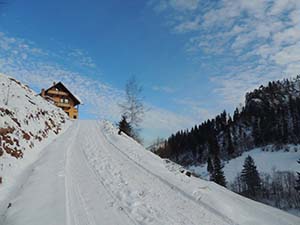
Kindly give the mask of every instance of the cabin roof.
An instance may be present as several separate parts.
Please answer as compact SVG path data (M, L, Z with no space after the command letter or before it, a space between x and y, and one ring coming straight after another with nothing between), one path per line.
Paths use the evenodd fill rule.
M74 106L75 105L81 104L81 103L78 97L77 97L73 94L72 93L72 92L67 89L65 85L61 82L59 82L46 89L45 91L47 94L47 91L54 87L61 88L66 92L69 93L70 96L74 102Z

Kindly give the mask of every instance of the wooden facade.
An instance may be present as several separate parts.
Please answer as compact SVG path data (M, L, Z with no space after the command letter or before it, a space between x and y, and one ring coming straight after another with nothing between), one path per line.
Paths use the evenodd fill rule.
M62 108L68 115L71 119L78 119L78 107L80 103L79 99L74 96L61 82L58 83L54 83L52 84L54 85L47 89L42 89L40 95L48 101L52 102L54 104L58 107Z

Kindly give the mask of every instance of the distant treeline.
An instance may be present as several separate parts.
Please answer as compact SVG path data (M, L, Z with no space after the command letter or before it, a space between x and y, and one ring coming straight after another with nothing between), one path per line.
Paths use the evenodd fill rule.
M272 144L280 148L287 143L296 144L300 144L300 75L294 79L290 80L286 79L281 81L269 82L267 86L262 86L245 95L245 106L241 108L236 108L232 116L225 111L215 117L195 126L189 130L179 131L171 136L154 152L164 158L168 158L182 165L188 165L196 163L206 163L208 159L217 157L225 160L233 158L250 149L267 145Z

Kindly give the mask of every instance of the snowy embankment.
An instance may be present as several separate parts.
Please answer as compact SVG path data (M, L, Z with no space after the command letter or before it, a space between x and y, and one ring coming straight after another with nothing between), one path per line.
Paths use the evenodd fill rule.
M240 156L236 158L232 159L227 162L224 162L224 173L228 182L233 182L238 173L243 169L243 165L246 157L250 155L254 160L258 170L261 173L265 173L272 174L273 171L289 171L293 172L300 171L300 167L297 161L300 157L300 146L288 145L285 150L273 151L269 150L263 152L261 148L258 148L245 152ZM207 164L199 166L190 166L188 169L205 179L209 179L209 175L207 171ZM268 149L272 149L270 145Z
M0 182L0 210L5 209L9 200L19 189L22 181L26 180L25 170L29 170L29 166L39 157L40 151L71 124L68 118L64 112L46 101L26 86L21 84L20 82L10 77L0 74Z
M77 121L68 130L43 150L44 153L33 166L29 178L4 214L0 223L7 225L21 225L25 224L36 225L48 225L52 224L79 225L87 224L94 225L102 224L109 225L155 224L172 225L220 225L224 224L247 225L291 225L300 224L300 219L277 209L258 203L235 194L211 182L184 175L173 166L146 150L130 138L124 135L118 135L116 130L109 122Z

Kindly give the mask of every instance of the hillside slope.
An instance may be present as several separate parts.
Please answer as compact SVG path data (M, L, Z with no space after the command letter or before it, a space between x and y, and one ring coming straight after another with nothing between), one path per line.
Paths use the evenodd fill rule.
M300 141L300 75L292 79L286 79L278 81L273 81L250 92L245 94L245 103L243 107L236 108L232 116L225 111L215 117L195 126L189 130L179 131L171 136L162 144L158 145L157 150L151 150L163 158L167 158L187 168L203 178L213 180L240 194L288 211L294 211L299 215L300 199L295 189L298 167L297 161L300 157L299 149ZM257 166L259 176L256 183L258 189L255 195L248 192L256 185L248 185L245 179L241 177L244 161L248 155L252 156ZM222 168L223 164L225 176L222 176Z
M17 183L24 178L19 174L38 157L43 147L52 141L55 137L69 126L70 122L66 114L60 109L47 102L29 88L13 78L0 74L0 181L0 208L5 207L9 194L13 194L13 187L17 188Z
M300 167L298 163L297 164L297 159L300 158L300 146L292 146L291 144L289 151L284 150L284 149L276 151L264 151L260 148L256 148L252 150L245 152L240 156L225 162L224 163L224 173L226 178L228 182L233 182L236 177L238 173L242 171L245 159L249 154L254 160L256 165L259 172L263 174L263 173L272 174L273 171L298 171ZM192 165L187 168L203 178L209 180L209 174L207 171L207 163L202 165Z
M148 224L181 225L196 225L200 224L211 225L233 224L240 225L294 225L300 223L300 218L242 197L227 190L213 183L182 174L176 168L145 149L127 136L117 134L117 130L108 122L78 121L52 143L44 149L44 153L28 173L30 176L26 183L12 201L11 207L2 212L0 224L11 225L21 225L25 224L38 225L62 224L71 225L95 224L116 225Z

